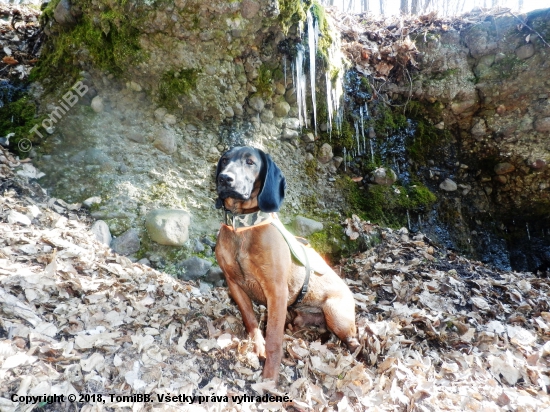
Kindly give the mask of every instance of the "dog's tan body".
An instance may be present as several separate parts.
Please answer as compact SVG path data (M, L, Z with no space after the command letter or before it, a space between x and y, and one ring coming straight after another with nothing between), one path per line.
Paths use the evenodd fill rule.
M305 279L305 268L293 262L289 248L280 232L273 226L268 224L237 232L230 226L222 225L216 247L216 258L225 275L232 296L240 309L246 329L253 340L256 354L266 359L263 374L264 378L277 380L282 356L282 344L287 307L296 301ZM333 332L354 351L359 345L356 337L355 314L355 305L353 295L343 280L332 271L323 275L312 274L309 283L309 289L303 300L296 306L297 312L302 314L297 317L294 322L298 327L308 323L318 323L324 319L329 330ZM262 187L258 172L250 194L245 200L225 196L223 203L224 208L236 214L254 213L259 210L258 195ZM253 301L267 306L268 317L265 341L262 335L252 305Z

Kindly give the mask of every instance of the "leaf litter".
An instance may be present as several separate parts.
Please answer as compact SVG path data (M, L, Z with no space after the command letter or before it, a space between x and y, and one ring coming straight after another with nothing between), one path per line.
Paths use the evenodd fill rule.
M436 247L423 235L377 227L354 216L343 223L349 238L369 237L380 241L375 247L341 262L337 269L346 279L357 302L357 322L362 349L352 355L334 336L317 329L295 330L289 325L285 334L279 387L261 380L261 364L245 331L238 309L224 288L201 288L196 283L184 282L118 255L95 239L89 230L91 219L81 208L50 197L25 174L17 174L22 164L8 152L0 148L0 411L61 410L71 405L21 404L11 401L10 396L102 394L104 402L77 401L75 405L80 411L253 411L257 410L318 411L411 410L538 411L550 409L550 316L548 279L525 273L499 271ZM210 396L200 403L159 401L159 396ZM151 394L153 402L145 403L117 397L139 393ZM266 394L288 396L289 402L272 402L267 398L256 399ZM266 308L257 306L257 316L265 326ZM242 395L255 396L251 402Z

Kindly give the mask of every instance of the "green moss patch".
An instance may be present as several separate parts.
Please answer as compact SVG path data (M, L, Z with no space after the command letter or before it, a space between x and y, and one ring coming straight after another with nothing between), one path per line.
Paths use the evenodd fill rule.
M61 78L66 82L72 82L77 78L79 69L78 60L90 59L97 67L120 76L128 65L134 65L143 60L143 53L139 44L139 25L142 18L128 11L125 6L126 2L113 2L97 6L88 0L75 1L74 7L78 6L87 11L75 26L67 28L56 25L52 27L56 30L49 38L45 45L40 58L31 75L31 80L42 80L48 78ZM44 23L53 16L54 4L51 9L47 7L42 19ZM51 89L54 85L58 86L59 82L53 80Z
M197 78L199 71L196 69L183 69L179 71L171 70L163 74L160 80L158 90L159 102L166 107L170 109L178 108L178 99L179 97L187 94L196 87Z
M30 132L33 127L40 124L45 116L38 116L36 106L28 96L24 96L17 100L11 102L4 106L0 112L0 136L5 136L10 133L16 133L10 140L10 149L12 150L22 158L28 157L28 151L26 151L26 144L20 140L27 139L34 145L41 143L39 135Z

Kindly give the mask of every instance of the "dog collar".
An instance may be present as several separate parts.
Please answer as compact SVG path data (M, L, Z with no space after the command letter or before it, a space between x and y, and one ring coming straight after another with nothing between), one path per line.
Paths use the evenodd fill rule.
M236 232L237 232L268 224L270 224L273 220L273 214L261 211L259 211L247 214L234 214L229 211L224 210L224 224L232 228Z

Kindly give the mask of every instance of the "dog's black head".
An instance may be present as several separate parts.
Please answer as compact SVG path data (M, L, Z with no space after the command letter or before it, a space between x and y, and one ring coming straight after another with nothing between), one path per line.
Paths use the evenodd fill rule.
M216 179L218 198L216 202L216 208L221 208L225 199L230 198L241 200L249 200L258 181L260 185L260 190L258 196L258 207L265 212L275 212L279 210L284 198L284 194L286 186L286 180L281 171L273 161L270 156L259 149L245 146L246 147L234 147L222 155L217 166Z

